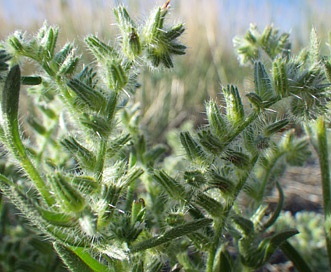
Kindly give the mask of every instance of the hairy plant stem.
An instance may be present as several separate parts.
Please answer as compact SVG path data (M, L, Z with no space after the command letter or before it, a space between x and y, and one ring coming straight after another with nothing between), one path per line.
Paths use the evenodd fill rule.
M250 114L242 123L238 125L235 129L229 136L226 142L225 147L231 143L232 143L234 139L248 127L252 122L258 118L259 114L257 111L255 111L251 113Z
M264 195L267 184L268 181L270 177L273 173L273 170L276 165L278 160L286 153L284 152L280 152L273 160L271 165L267 168L266 169L266 173L267 173L264 178L262 182L261 189L260 187L260 192L258 196L259 197L257 205L259 206L260 205Z
M107 146L108 140L107 140L102 137L101 138L99 145L99 149L98 154L95 171L95 177L99 184L100 183L101 183L103 177L103 173L105 157Z
M326 242L329 260L330 268L331 266L331 202L330 179L330 175L329 158L327 140L327 135L324 117L320 116L317 120L316 129L317 133L318 151L321 172L322 184L323 199L325 220L324 226L326 238Z
M8 139L4 139L8 142L12 152L16 158L19 162L21 166L28 175L35 185L37 189L48 205L51 206L55 204L55 201L50 191L45 182L38 172L33 164L30 160L26 152L26 149L21 139L19 134L18 121L16 118L15 120L11 122L5 121L7 126L7 130L5 132L5 137Z
M58 117L57 119L52 126L47 132L44 136L43 139L44 137L43 145L42 143L41 148L37 156L36 157L36 163L37 169L40 164L41 164L43 157L43 155L49 143L52 142L52 134L56 128L58 124ZM53 144L55 143L54 141Z
M259 157L257 154L256 156L252 158L251 162L251 166L239 180L238 184L235 188L233 195L231 199L226 205L221 218L214 219L214 235L213 242L210 248L208 256L206 272L213 272L213 268L215 260L215 258L223 232L227 219L237 199L239 194L242 190L245 184Z
M206 272L213 272L214 263L217 250L219 246L220 239L222 235L222 230L224 226L225 220L226 217L222 218L218 218L214 220L214 235L212 244L210 248L208 256Z

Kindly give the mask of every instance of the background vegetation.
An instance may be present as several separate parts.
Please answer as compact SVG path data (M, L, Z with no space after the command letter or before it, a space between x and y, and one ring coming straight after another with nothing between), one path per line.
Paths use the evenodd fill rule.
M248 89L252 84L252 74L243 67L239 68L232 44L233 36L245 33L251 23L256 24L261 30L268 24L273 24L282 31L294 33L290 36L296 49L307 43L312 25L316 28L322 40L326 40L331 24L327 19L331 8L327 0L281 1L243 1L215 0L203 1L194 0L190 1L172 1L171 18L175 20L179 19L185 23L186 29L183 42L189 45L186 55L176 61L175 71L162 71L155 74L148 71L143 72L140 79L143 87L136 97L140 105L143 118L143 123L156 141L165 135L164 131L179 126L187 119L194 120L198 123L202 123L203 115L199 114L203 111L204 102L209 98L216 98L219 93L221 84L235 83L242 90ZM70 0L46 1L34 0L25 5L20 1L11 1L10 5L4 1L0 10L0 39L4 38L17 29L23 29L29 32L36 31L45 20L50 24L56 24L61 28L60 43L64 44L67 40L74 40L80 44L87 33L98 33L99 37L105 40L110 40L118 35L112 10L117 3L123 3L127 5L131 13L136 15L142 19L147 16L148 11L154 5L156 1L110 1ZM159 0L159 5L164 2Z

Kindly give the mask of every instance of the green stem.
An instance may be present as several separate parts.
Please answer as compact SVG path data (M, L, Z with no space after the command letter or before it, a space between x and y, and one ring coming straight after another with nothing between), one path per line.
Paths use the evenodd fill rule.
M225 219L223 217L221 220L219 219L214 220L214 235L212 244L209 251L207 262L206 272L213 272L213 270L215 258L219 244L222 233L222 227L223 229Z
M97 181L97 182L101 183L103 177L103 173L105 157L106 153L107 145L108 141L102 137L99 144L99 148L96 165L95 172L95 177Z
M33 164L28 157L26 153L25 148L20 138L18 128L18 123L16 119L15 121L7 123L7 131L5 131L6 136L8 144L11 148L11 150L20 163L20 164L28 175L29 177L34 183L36 187L39 192L43 197L48 205L51 206L55 204L55 200L51 194L50 191L45 182L36 169Z
M258 201L257 205L259 206L260 205L264 195L267 184L268 181L270 177L273 173L273 169L274 169L278 161L285 153L286 152L280 152L273 160L265 170L266 172L266 174L262 182L262 184L260 188L260 191L258 197L259 198Z
M2 104L3 128L1 135L8 148L9 148L36 187L38 191L49 206L55 205L55 201L47 185L36 169L32 162L30 160L26 151L26 148L22 142L20 135L18 119L19 98L20 92L20 83L21 75L19 66L15 65L9 72L3 90Z
M223 230L228 217L240 192L241 192L245 184L259 157L257 154L256 156L252 158L251 165L250 169L247 170L244 176L240 178L238 183L236 187L235 188L234 193L231 200L227 204L225 207L222 217L217 219L214 219L214 236L212 244L210 248L208 256L206 272L212 272L213 270L214 263L217 252L221 238L223 234Z
M317 133L318 151L321 173L322 183L323 199L324 209L325 223L324 225L326 237L326 242L329 260L329 261L331 267L331 209L330 178L329 157L328 153L327 136L324 117L320 116L317 121L316 129Z
M125 210L127 211L131 210L133 201L134 199L134 195L136 187L136 182L132 182L129 186L127 191L126 198Z
M37 167L38 169L38 165L40 165L42 161L43 157L43 155L48 145L48 144L53 143L51 144L56 145L56 142L52 141L52 139L51 137L54 131L58 124L58 120L56 120L54 124L52 126L47 132L44 136L43 138L43 142L41 146L41 148L38 154L37 155L36 159Z
M225 146L226 146L233 142L234 139L242 132L255 120L256 120L259 115L260 114L256 111L254 111L245 119L244 123L243 121L240 125L239 124L236 128L231 134L227 140Z

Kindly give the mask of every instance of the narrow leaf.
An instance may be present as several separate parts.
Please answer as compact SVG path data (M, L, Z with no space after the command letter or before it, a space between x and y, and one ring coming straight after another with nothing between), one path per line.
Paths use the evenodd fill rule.
M2 104L2 111L5 116L5 117L11 125L11 126L15 126L17 124L19 99L20 90L21 74L20 69L18 65L14 65L10 70L7 76L5 84L3 91Z
M216 253L213 269L213 272L221 272L225 271L228 272L232 272L233 270L233 262L229 252L226 250L222 248Z
M272 87L271 79L266 71L264 66L261 62L257 61L255 64L254 71L254 76L255 90L256 94L260 96L261 97L263 101L268 101L274 98L274 91Z
M42 78L38 76L22 76L21 79L21 83L24 85L32 85L32 86L41 84L42 82Z
M237 215L238 216L234 216L233 220L238 229L243 236L248 236L254 232L254 225L252 221L241 216Z
M287 241L286 241L280 245L280 247L283 252L286 256L294 265L296 269L300 272L313 272L313 271L309 266L305 260L300 254L295 247L294 247Z
M280 58L277 58L273 63L272 71L274 84L276 93L281 97L287 97L289 94L289 86L287 72L286 64L284 60Z
M281 120L269 125L268 126L264 128L263 132L265 137L268 137L278 132L289 124L289 120L285 118L286 119Z
M69 215L69 214L54 212L40 208L38 209L42 217L49 223L56 226L67 227L71 227L77 224L78 220L73 215Z
M230 85L225 88L222 89L226 103L227 115L228 120L230 121L233 126L239 125L244 119L244 110L240 95L238 90L236 86Z
M132 253L145 250L154 247L161 245L161 244L169 242L177 238L191 233L209 225L212 223L212 219L201 219L191 222L175 227L168 231L167 231L162 235L155 237L152 238L139 243L132 246L131 251Z
M173 199L180 200L184 198L185 192L185 188L178 182L167 174L166 173L165 171L161 170L155 170L154 178Z
M106 271L104 272L110 271L106 265L104 265L98 261L88 253L87 249L80 247L70 247L70 251L71 250L85 263L94 271ZM82 272L81 270L80 272Z
M66 247L58 243L54 243L53 245L60 257L68 268L73 272L83 272L81 271L88 272L94 272L94 270L90 268L87 264L72 251Z
M217 201L213 198L209 196L204 193L198 193L196 197L194 198L193 202L195 203L205 210L212 216L215 217L219 217L221 216L223 211L224 211L223 207L221 203Z
M267 229L268 228L274 224L278 218L282 210L284 201L284 194L281 186L279 182L277 180L276 185L278 191L279 197L279 198L276 209L272 214L271 216L265 224L263 224L263 229Z
M180 139L183 146L189 159L193 161L195 161L203 163L206 161L206 155L202 148L193 138L190 134L189 132L182 132L180 135Z
M53 189L55 195L59 203L64 211L71 212L79 212L83 210L85 206L85 200L83 196L74 188L67 181L61 174L58 173L54 176L50 177L51 185Z
M105 64L106 61L114 57L117 57L117 54L114 48L107 44L103 42L98 38L97 37L92 35L93 36L89 36L84 40L89 49L90 49L96 58L100 63Z
M219 107L217 106L215 102L211 101L209 101L206 105L206 112L209 124L212 132L216 135L222 139L227 133L227 125L221 114Z
M69 137L69 138L63 140L61 143L71 154L75 156L78 161L81 165L81 166L85 167L90 170L93 170L96 164L96 158L94 154L89 150L76 141L73 137Z
M87 106L97 112L101 111L101 112L105 110L106 106L106 100L105 98L98 90L94 89L77 79L71 79L67 84L73 92L77 95L77 99L79 99L79 103L77 104L82 104Z
M279 246L283 243L288 239L293 236L299 233L297 230L288 230L276 234L274 235L270 238L265 239L261 244L261 245L264 249L265 247L264 258L263 262L266 262ZM261 248L260 245L259 248Z

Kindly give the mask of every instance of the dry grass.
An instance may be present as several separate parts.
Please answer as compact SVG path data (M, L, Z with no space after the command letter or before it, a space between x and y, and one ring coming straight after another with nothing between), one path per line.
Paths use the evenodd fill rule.
M216 0L203 1L199 0L182 1L172 0L172 19L180 18L185 24L187 29L183 42L188 45L187 55L176 60L176 69L169 72L162 71L153 75L147 71L142 73L141 81L143 86L136 99L141 105L141 110L144 116L143 122L149 131L153 133L156 139L161 137L167 129L179 126L185 119L193 119L203 123L202 114L204 101L210 98L217 99L221 86L230 83L236 84L244 92L248 91L250 85L245 83L252 81L252 72L246 68L239 67L232 47L232 39L234 35L244 33L248 27L250 22L255 22L262 27L266 24L274 22L280 22L280 28L287 31L293 29L295 44L299 45L308 40L308 31L313 25L323 33L327 33L326 29L331 29L331 23L326 19L331 8L327 0L312 0L300 1L295 11L291 5L279 5L277 1L244 1ZM79 45L87 33L96 33L106 41L111 41L117 36L114 18L111 9L121 1L115 0L110 1L100 0L96 1L88 0L65 0L49 1L35 0L28 3L34 7L38 16L30 21L29 25L23 25L22 16L16 16L9 15L10 20L5 20L5 9L0 9L0 37L4 38L17 28L23 28L29 31L36 31L46 19L49 24L55 24L60 26L60 40L62 44L69 40L76 40ZM165 0L149 1L137 1L129 0L124 2L135 19L143 20L150 9L154 6L155 2L162 6ZM13 0L11 5L19 5L21 1Z

